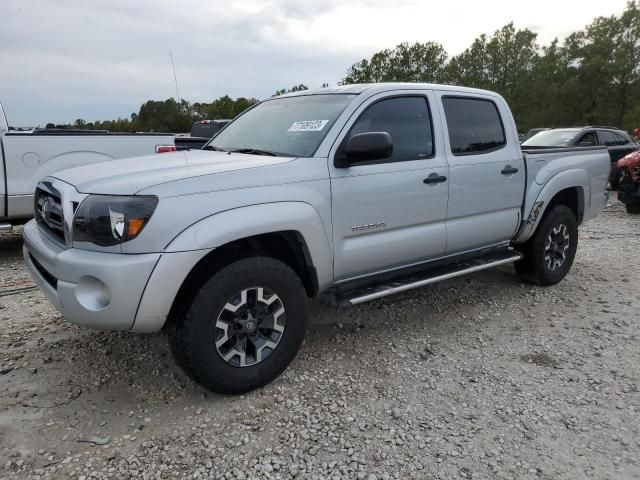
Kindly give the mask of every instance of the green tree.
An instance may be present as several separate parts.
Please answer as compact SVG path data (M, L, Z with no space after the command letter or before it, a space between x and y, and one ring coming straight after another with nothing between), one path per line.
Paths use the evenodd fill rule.
M299 84L294 86L289 89L284 89L278 90L271 96L278 96L290 93L308 90L307 86L303 84Z
M343 84L382 82L440 82L444 80L445 69L448 56L442 45L433 42L409 44L405 42L398 45L392 49L386 49L376 53L369 59L364 59L350 67L346 75L340 83Z
M617 87L618 102L617 125L625 125L629 130L640 125L640 117L638 109L640 102L640 9L637 2L628 2L627 8L620 18L615 40L617 46L614 56L615 67L613 79Z
M523 113L520 120L520 124L523 131L533 128L544 126L550 127L572 125L579 121L576 114L575 99L578 87L574 78L574 71L565 49L556 38L549 46L543 47L532 72L523 90L527 94L526 98L521 98Z
M536 42L537 35L528 29L518 30L514 27L513 23L509 23L489 37L482 35L474 41L470 47L452 59L447 67L447 81L454 84L486 89L496 91L505 97L509 103L518 123L524 125L528 123L529 107L532 81L535 77L535 69L539 62L539 48Z
M225 95L213 101L209 104L202 104L207 106L203 108L205 118L213 120L218 119L232 119L234 118L248 108L258 102L258 100L254 98L250 98L240 97L234 100L227 95Z
M575 81L580 87L575 99L580 108L578 113L581 119L587 123L604 123L631 128L638 119L633 110L640 98L640 11L636 2L632 1L627 4L627 8L620 17L613 16L596 18L584 31L574 33L567 38L566 46L571 63L574 67Z

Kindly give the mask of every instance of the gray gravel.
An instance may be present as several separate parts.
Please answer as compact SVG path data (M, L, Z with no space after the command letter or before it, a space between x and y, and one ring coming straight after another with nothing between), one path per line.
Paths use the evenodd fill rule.
M509 267L481 273L340 311L313 300L311 329L299 357L281 378L263 389L244 396L226 397L207 393L185 377L172 361L164 334L142 335L88 331L65 322L37 290L0 298L0 478L88 478L343 479L525 479L640 478L640 254L640 217L627 215L616 201L611 202L603 215L581 228L580 246L572 274L558 286L545 289L522 285ZM0 294L12 285L29 285L20 256L20 232L0 235Z

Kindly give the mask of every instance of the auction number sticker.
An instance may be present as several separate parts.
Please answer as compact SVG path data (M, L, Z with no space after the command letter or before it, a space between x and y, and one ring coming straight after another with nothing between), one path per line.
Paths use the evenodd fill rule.
M322 131L324 127L328 124L329 120L309 120L307 121L295 121L287 131L288 132L315 132Z

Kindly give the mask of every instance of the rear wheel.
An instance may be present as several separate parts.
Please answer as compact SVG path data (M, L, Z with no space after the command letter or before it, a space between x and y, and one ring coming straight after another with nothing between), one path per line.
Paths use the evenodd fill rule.
M179 308L169 325L169 341L174 356L181 367L189 376L206 389L219 393L242 393L265 385L281 374L295 357L303 341L307 322L307 310L305 290L298 276L288 265L270 257L251 257L238 260L223 268L204 281L189 305Z
M577 223L574 213L567 207L563 205L557 205L546 214L531 239L518 249L524 254L523 259L515 263L516 271L525 282L546 286L553 285L561 281L568 273L574 260L578 242L578 230Z

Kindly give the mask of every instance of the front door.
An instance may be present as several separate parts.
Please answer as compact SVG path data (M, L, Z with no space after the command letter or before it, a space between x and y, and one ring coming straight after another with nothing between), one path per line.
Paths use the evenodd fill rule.
M441 138L441 129L434 130L430 109L431 92L409 93L405 91L394 95L375 96L363 103L355 113L345 129L346 133L333 148L330 158L334 252L334 274L337 282L400 268L444 255L446 248L446 229L445 225L448 195L448 168L445 156L436 150L436 138ZM391 157L380 161L353 165L347 168L335 168L333 161L351 135L366 132L389 132L393 142L393 153Z

